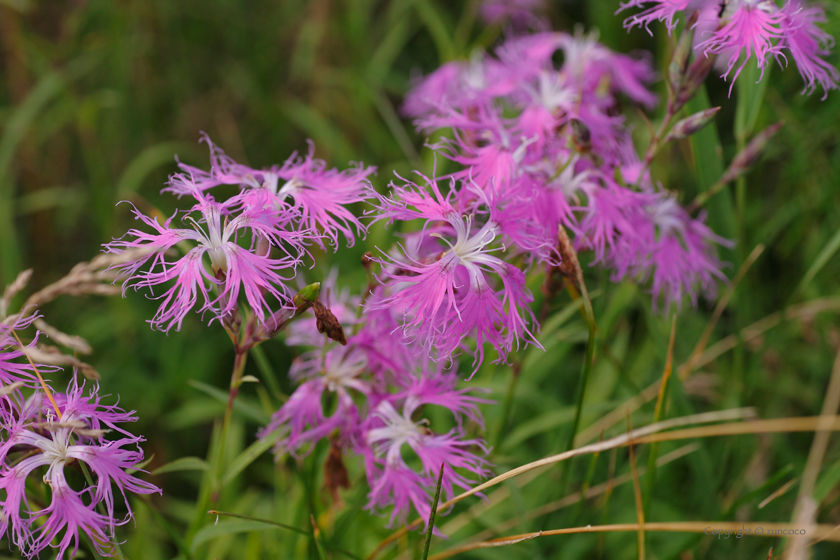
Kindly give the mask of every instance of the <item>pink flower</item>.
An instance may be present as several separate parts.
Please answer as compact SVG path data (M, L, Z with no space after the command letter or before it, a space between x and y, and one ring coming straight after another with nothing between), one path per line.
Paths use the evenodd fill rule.
M566 57L563 69L571 83L575 84L594 101L599 96L598 91L604 89L604 82L612 94L623 93L635 101L651 107L656 104L656 95L649 91L644 84L653 81L654 73L650 60L646 58L635 58L614 52L597 41L597 35L593 33L586 36L580 34L572 35L562 34L560 45ZM607 98L604 102L611 104L611 100Z
M676 19L680 12L688 9L697 10L707 5L719 3L719 0L631 0L622 4L616 14L630 8L637 8L652 4L643 11L626 18L623 26L629 30L636 26L644 26L648 33L652 35L649 25L654 21L663 21L670 34L677 26Z
M496 97L506 95L515 90L523 74L523 68L513 68L488 56L483 51L475 51L469 61L455 61L446 63L424 78L417 81L412 89L407 95L402 109L405 114L411 117L426 117L432 115L442 115L451 109L465 111L484 104Z
M262 322L269 310L265 295L270 295L283 306L288 303L292 293L283 283L279 271L293 268L301 261L291 254L296 250L300 254L303 238L302 234L284 229L292 218L241 194L219 204L198 189L193 189L196 205L181 219L193 225L192 229L172 228L170 218L162 224L133 208L134 216L153 229L154 234L133 228L128 233L132 240L116 240L105 246L107 251L118 253L130 248L147 248L146 255L117 267L127 279L124 290L130 286L135 289L148 288L151 292L156 287L174 280L174 284L156 299L163 299L156 315L150 322L152 326L168 331L174 326L179 331L185 315L198 303L199 295L203 301L199 311L212 310L218 318L232 313L238 305L238 298L241 292L258 319ZM194 242L195 246L175 262L166 260L167 251L183 241ZM274 259L269 256L270 247L252 243L250 247L237 244L248 239L255 240L264 239L287 253L282 258ZM151 263L147 271L139 272L146 263ZM210 293L214 288L218 292L215 297Z
M337 345L322 358L320 352L313 353L295 362L290 373L292 377L304 381L272 417L269 425L259 432L258 437L265 438L276 432L280 434L275 447L275 454L278 459L286 451L297 457L307 444L313 444L337 429L345 443L354 437L358 424L358 410L350 392L366 395L372 390L369 382L359 377L367 370L366 354L349 343L347 347ZM336 404L335 410L329 417L325 414L323 403L326 398L334 400ZM310 446L304 453L312 451Z
M763 73L769 63L768 56L781 56L781 47L772 42L783 37L778 25L784 20L784 15L779 13L774 3L769 0L740 0L737 7L725 24L712 34L711 38L699 44L697 48L707 53L726 53L730 56L723 78L727 78L743 55L743 61L735 70L732 85L750 58L755 55L756 63Z
M428 422L414 420L413 415L421 405L434 405L447 406L459 421L464 412L476 406L464 392L455 392L445 384L436 383L428 384L421 379L416 385L393 399L380 402L369 419L362 452L365 457L370 490L367 509L374 510L393 504L391 519L392 524L398 519L405 523L411 505L423 519L427 519L431 506L431 497L441 466L445 464L441 486L441 501L453 498L456 486L465 490L470 488L472 481L458 471L463 470L479 477L488 477L487 463L483 456L489 452L481 440L464 438L463 429L454 429L445 434L435 434L424 425ZM409 451L420 461L420 469L411 468L404 458ZM394 406L402 400L402 413ZM470 448L477 448L482 455L474 453Z
M18 382L29 388L40 388L40 382L35 374L23 350L13 349L19 346L13 332L22 330L30 326L40 316L34 313L28 317L17 319L9 325L0 322L0 384L5 386ZM48 372L57 371L57 367L36 364L35 366L40 371ZM33 346L37 344L37 334L34 340L27 346Z
M100 403L96 386L87 397L74 378L65 394L54 395L62 416L58 420L52 405L40 391L26 401L19 393L1 396L4 403L0 424L9 436L0 447L0 459L4 464L0 476L0 487L6 491L6 500L0 503L0 534L11 528L10 540L28 556L35 556L48 547L58 547L57 558L62 558L72 544L71 558L77 552L80 531L86 533L101 555L113 554L110 543L115 526L128 521L115 519L113 486L117 487L128 511L128 518L132 515L126 492L145 494L161 491L157 487L128 473L144 460L139 445L143 439L120 429L126 437L112 441L105 440L100 425L113 426L115 421L132 421L136 418L116 407ZM47 467L46 474L35 478L48 486L51 497L49 507L33 512L26 498L26 479L39 467ZM67 482L63 469L73 461L84 463L90 471L95 482L79 491L74 490ZM16 465L10 468L5 464L11 453L22 454Z
M789 49L800 73L805 83L805 87L802 93L812 94L818 85L824 89L823 101L827 96L830 89L839 89L840 71L820 57L827 55L834 42L833 38L815 24L826 22L825 13L819 8L806 8L797 0L791 0L785 6L782 11L784 18L781 23L781 27L784 38L782 44Z
M387 289L387 295L369 300L368 309L378 309L392 307L404 315L403 333L406 338L415 339L427 354L438 359L449 359L469 335L475 334L476 346L474 364L477 369L483 359L483 343L488 342L498 351L498 362L504 362L509 352L522 341L540 346L531 331L534 318L528 305L533 298L525 286L524 272L492 254L503 250L497 240L503 233L499 220L494 218L495 208L484 216L463 214L453 207L448 197L443 196L435 180L424 177L429 189L410 183L400 187L394 186L394 197L382 199L377 219L400 220L425 219L425 232L436 222L441 222L442 229L428 234L442 241L435 252L418 258L391 259L387 258L377 260L383 267L383 284Z
M184 173L173 176L168 187L164 189L179 195L192 194L192 183L202 191L221 184L236 185L246 189L246 201L249 192L263 190L278 209L295 215L296 228L321 246L319 230L337 247L339 232L347 239L349 246L353 246L356 234L364 236L366 229L347 206L373 197L368 177L376 172L376 167L364 167L361 163L343 171L327 169L325 161L314 158L315 145L310 141L308 154L301 158L294 152L282 166L274 166L260 170L236 163L205 135L201 139L210 145L211 159L211 168L209 172L190 166L179 164ZM264 200L258 192L259 201Z

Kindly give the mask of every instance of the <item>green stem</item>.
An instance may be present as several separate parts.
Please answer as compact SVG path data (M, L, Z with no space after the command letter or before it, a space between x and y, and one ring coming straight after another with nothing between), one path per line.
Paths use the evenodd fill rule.
M442 481L445 465L446 464L442 462L438 479L428 522L427 532L426 533L422 560L427 560L429 552L432 534L433 534L435 518L440 496Z
M592 313L591 303L588 300L588 295L585 295L585 304L586 316L588 327L588 337L585 358L578 383L575 415L570 434L566 445L565 450L571 450L574 446L574 440L578 430L581 416L586 387L593 364L596 345L595 339L596 333L596 325Z
M584 284L580 282L581 289L588 328L588 337L585 357L578 383L575 415L571 430L564 450L571 450L574 446L574 441L577 434L580 422L587 383L593 366L596 343L595 339L596 333L596 325L591 304L588 293ZM566 466L563 472L560 488L564 493L571 471L570 467Z
M234 403L242 383L242 379L247 359L248 351L238 348L235 357L229 392L229 396L223 421L218 450L213 467L213 490L211 494L211 504L217 501L220 488L218 488L219 480L219 474L222 469L222 465L228 431Z
M726 182L718 181L707 190L702 192L688 205L687 209L689 213L693 213L700 208L713 196L723 189L727 184Z
M500 421L493 448L494 450L498 451L500 447L503 438L506 432L512 408L513 399L520 375L522 366L520 362L515 362L512 367L511 377L506 394L504 402Z

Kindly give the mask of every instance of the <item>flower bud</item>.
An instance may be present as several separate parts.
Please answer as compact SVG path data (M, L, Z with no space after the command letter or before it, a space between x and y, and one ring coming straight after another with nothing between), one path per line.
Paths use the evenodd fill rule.
M326 334L328 338L336 341L345 346L347 345L346 337L342 327L333 313L319 301L313 301L312 308L316 317L316 326L319 333Z
M572 118L570 122L573 134L572 135L573 142L577 150L582 153L586 153L590 151L592 146L591 141L591 132L587 125L580 120Z
M684 30L681 35L669 66L669 77L671 86L674 91L678 90L686 74L687 69L692 50L694 35L694 27L697 21L698 15L696 11L689 17Z
M696 93L715 64L717 54L707 54L702 56L698 56L690 66L680 86L676 92L672 110L675 112L682 108Z
M320 288L320 282L316 282L306 286L295 295L292 302L298 307L303 305L310 304L318 299Z
M712 121L714 117L720 109L720 107L714 107L694 114L677 122L666 137L665 142L672 140L685 138L695 133L704 127Z
M783 125L783 120L766 128L755 136L747 145L746 147L737 154L721 179L721 182L726 183L733 181L745 173L761 158L765 151L769 141Z

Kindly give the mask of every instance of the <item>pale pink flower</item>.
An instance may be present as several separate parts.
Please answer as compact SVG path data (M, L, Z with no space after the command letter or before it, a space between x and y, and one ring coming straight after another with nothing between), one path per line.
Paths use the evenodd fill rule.
M285 229L291 217L238 195L220 204L197 189L192 193L197 203L181 220L192 224L192 229L172 228L173 217L160 224L156 219L144 215L134 208L135 217L151 228L154 233L133 229L126 234L134 239L113 241L105 246L108 252L120 253L130 248L145 248L148 252L143 256L116 267L127 279L122 290L146 288L153 292L157 286L174 282L163 294L154 298L163 300L157 313L150 322L153 326L167 331L174 327L179 331L185 315L203 299L198 311L211 310L218 318L232 313L238 304L238 298L241 292L259 321L263 321L270 309L265 297L270 294L282 307L290 302L291 292L282 281L289 279L280 275L280 271L293 269L298 264L303 238L299 233ZM166 253L182 240L196 244L176 261L167 260ZM279 258L270 258L268 250L260 251L254 241L264 239L287 253ZM148 271L140 271L149 262ZM239 213L234 216L234 211L241 206ZM250 246L239 245L245 240Z
M413 415L422 404L444 406L453 412L460 426L460 417L465 414L476 415L475 404L481 400L453 390L451 383L427 383L422 379L404 393L380 402L371 415L367 423L364 445L360 450L365 457L370 490L367 508L374 511L393 504L391 519L392 524L398 519L405 523L411 505L423 519L428 519L432 495L442 464L444 468L441 484L441 501L453 498L456 487L469 490L473 481L460 474L462 470L479 477L488 477L487 462L483 457L489 452L482 440L465 438L462 428L454 429L445 434L435 434L426 427L427 421L414 419ZM404 458L408 451L420 461L420 469L411 468ZM396 408L401 402L401 412Z
M436 180L423 177L428 187L421 187L412 183L394 187L393 198L382 198L376 219L401 220L423 219L429 229L436 221L445 224L443 229L429 234L441 241L436 252L419 258L393 259L387 257L377 260L383 267L382 282L387 289L387 296L369 300L367 305L370 309L393 308L404 315L403 333L408 340L415 340L434 359L450 359L467 336L475 336L474 366L477 370L484 357L483 342L489 342L498 352L498 361L504 362L509 352L522 341L540 346L532 332L535 317L528 306L533 298L525 286L525 276L521 270L494 255L503 249L497 239L503 237L502 220L496 217L497 208L491 208L483 218L475 214L466 215L451 205L450 197L443 197Z
M112 555L113 550L109 542L114 536L114 527L125 523L132 515L126 492L145 494L160 492L159 488L127 472L143 461L143 453L139 446L144 440L119 429L126 436L116 440L106 441L100 426L113 426L116 421L135 421L135 417L114 406L101 404L96 386L86 397L74 378L68 387L67 394L55 394L61 416L59 420L51 402L39 391L26 401L18 392L1 396L4 405L0 414L0 425L9 436L0 446L0 461L3 465L0 475L0 488L5 489L6 499L0 502L0 534L11 528L10 540L28 556L36 556L47 547L58 548L57 557L62 559L71 546L70 557L76 555L80 531L86 533L101 555ZM46 475L36 477L36 484L42 482L49 488L50 502L46 508L33 511L26 497L26 480L35 469L46 467ZM65 467L73 461L85 463L95 483L78 491L68 484L64 473ZM118 489L128 513L127 519L119 520L115 517L114 485ZM12 453L22 453L19 461L11 468L5 463Z
M800 74L806 83L802 93L812 94L818 85L824 89L823 101L827 96L829 90L839 89L840 71L821 57L829 55L829 50L834 44L834 39L815 24L825 22L826 18L822 9L814 7L806 8L797 0L790 0L781 11L785 17L781 23L783 38L782 44L789 50Z
M726 52L729 57L724 79L734 71L730 93L735 80L753 55L762 77L771 56L782 56L781 46L773 43L784 36L778 26L784 19L784 15L780 13L773 2L769 0L740 0L737 7L724 25L714 32L710 38L696 46L705 53L721 53Z

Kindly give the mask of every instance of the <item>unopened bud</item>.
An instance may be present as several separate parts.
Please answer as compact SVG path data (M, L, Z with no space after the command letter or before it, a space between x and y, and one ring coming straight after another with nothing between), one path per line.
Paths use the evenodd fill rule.
M317 300L320 292L320 282L316 282L309 285L300 290L299 293L294 296L293 302L296 307L300 307L306 305L310 305Z
M327 335L327 337L340 343L346 346L347 342L345 334L341 325L333 313L319 301L312 302L312 309L316 317L316 325L319 332Z
M685 138L697 132L711 122L720 109L720 107L714 107L694 114L677 122L666 137L665 142L672 140Z
M670 83L674 91L678 90L686 74L692 50L694 35L694 27L697 21L698 13L696 10L688 20L673 55L672 60L669 66L669 75Z
M784 123L781 121L766 128L755 136L747 145L745 148L736 155L731 164L722 177L721 182L726 183L733 181L748 171L763 155L769 141L783 125Z
M573 141L578 151L584 153L590 152L592 147L591 140L591 132L588 126L579 119L570 119L570 122L573 134Z
M675 95L673 110L675 112L682 108L689 100L695 96L698 90L713 67L716 61L717 55L713 53L700 56L699 55L689 67L687 72Z
M365 270L369 270L373 261L375 263L373 253L368 251L363 254L361 261L362 265Z

